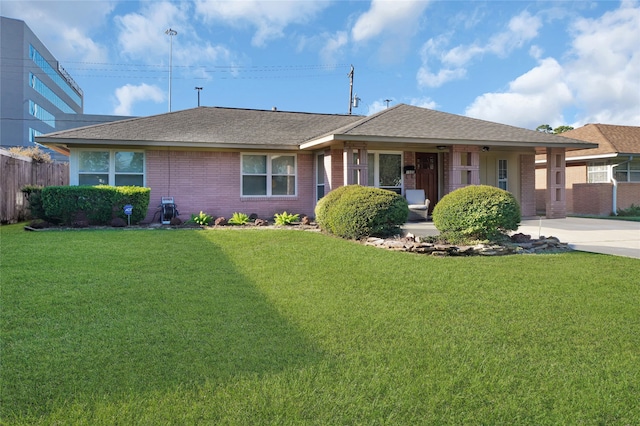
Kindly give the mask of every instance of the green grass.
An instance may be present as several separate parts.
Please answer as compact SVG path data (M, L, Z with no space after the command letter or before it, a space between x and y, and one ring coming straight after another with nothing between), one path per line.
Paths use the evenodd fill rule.
M162 424L340 424L640 424L640 260L582 253L494 258L435 258L381 250L310 232L279 230L104 230L24 232L20 226L0 226L1 282L0 424Z

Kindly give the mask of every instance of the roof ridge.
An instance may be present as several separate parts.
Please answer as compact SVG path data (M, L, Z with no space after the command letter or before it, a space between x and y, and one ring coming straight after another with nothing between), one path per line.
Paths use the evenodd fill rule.
M386 108L373 114L369 116L366 116L361 120L351 125L343 126L350 131L362 126L372 120L393 110L398 108L403 105L405 105L404 103L400 103L390 108ZM335 129L338 130L340 129Z
M262 109L239 107L210 106L202 106L200 107L192 108L180 111L187 111L191 109L205 108L214 109L220 109L241 111L260 112L286 113L291 114L317 115L328 116L342 116L340 117L348 116L348 114L340 113L311 112L309 111L298 111L280 110L276 108L275 110L271 109Z
M609 138L603 131L601 126L604 124L600 123L593 124L596 128L598 132L602 137L605 143L609 145L612 148L614 152L619 153L620 151L619 147L611 140Z

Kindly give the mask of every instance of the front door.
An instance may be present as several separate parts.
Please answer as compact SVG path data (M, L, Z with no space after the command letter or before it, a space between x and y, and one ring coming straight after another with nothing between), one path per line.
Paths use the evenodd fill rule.
M424 189L426 196L430 201L429 214L431 214L433 208L437 201L438 193L438 179L437 154L433 153L416 153L416 189Z

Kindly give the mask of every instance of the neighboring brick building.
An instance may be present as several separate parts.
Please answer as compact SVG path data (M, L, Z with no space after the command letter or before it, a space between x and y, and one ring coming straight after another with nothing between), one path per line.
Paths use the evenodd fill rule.
M482 184L495 186L510 191L520 203L523 216L533 216L535 212L535 154L548 153L555 159L549 175L553 185L545 197L547 217L565 217L564 170L565 150L589 148L597 145L562 137L407 105L400 104L367 117L344 115L204 107L48 134L37 138L38 142L70 156L70 184L75 185L137 185L151 187L151 203L147 218L151 220L162 197L173 196L182 214L188 215L202 211L212 215L229 217L233 212L254 213L266 219L283 210L312 216L317 200L340 185L357 184L382 188L404 194L406 189L424 189L433 206L446 194L462 186Z
M563 186L566 193L566 206L568 214L581 215L608 215L629 207L633 204L640 205L640 127L599 124L588 124L582 127L560 134L565 137L599 144L597 148L571 151L566 153L566 179ZM546 178L547 160L545 155L537 155L536 160L536 205L538 212L546 209L544 197L547 192Z

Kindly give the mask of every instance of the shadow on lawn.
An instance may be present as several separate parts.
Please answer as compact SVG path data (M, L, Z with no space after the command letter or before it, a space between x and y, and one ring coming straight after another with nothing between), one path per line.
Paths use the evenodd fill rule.
M250 277L244 276L214 243L189 232L106 233L95 239L73 239L78 233L69 233L69 250L59 253L58 264L66 266L51 272L56 278L44 282L28 275L38 268L28 268L19 281L6 280L7 285L23 286L4 294L5 316L14 318L30 308L27 319L15 323L15 328L3 331L3 375L1 416L45 415L70 403L88 404L151 392L160 392L210 383L224 383L243 375L265 374L319 362L322 352L278 313L255 287ZM46 257L47 244L33 244L32 260ZM91 253L88 263L72 261L74 257L84 257ZM30 238L45 240L50 236L42 233ZM107 270L102 265L118 265ZM113 250L118 246L128 250Z

